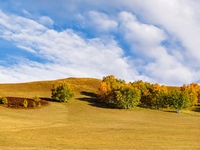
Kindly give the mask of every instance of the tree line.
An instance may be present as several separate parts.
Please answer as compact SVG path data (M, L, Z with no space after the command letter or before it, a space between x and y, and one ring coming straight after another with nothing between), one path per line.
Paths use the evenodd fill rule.
M179 113L183 109L198 105L200 102L200 85L197 83L192 83L187 85L185 84L179 87L176 87L171 89L165 85L161 85L157 83L153 84L140 80L133 82L126 83L124 80L116 78L114 75L104 76L101 82L100 86L98 90L98 101L106 104L111 107L113 107L125 109L129 109L134 107L139 106L147 108L161 109L166 108L171 108L175 109ZM51 88L52 94L52 99L54 99L61 102L65 102L75 96L74 89L67 83L62 84L54 85L52 89Z
M187 85L184 84L183 86L175 88L170 90L167 86L163 85L160 85L156 83L152 84L148 82L144 82L141 80L133 82L126 83L124 80L119 79L112 75L107 76L103 77L101 84L98 90L98 98L99 102L103 102L113 107L113 106L118 108L129 109L133 107L139 106L153 108L157 109L170 108L168 107L173 108L179 113L182 109L191 107L197 105L200 101L200 85L196 83L192 83Z

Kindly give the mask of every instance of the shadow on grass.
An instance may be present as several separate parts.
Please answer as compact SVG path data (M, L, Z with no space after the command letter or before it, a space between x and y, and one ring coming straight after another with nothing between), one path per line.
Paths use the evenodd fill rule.
M200 112L200 106L198 107L197 107L191 111L197 112Z
M61 102L54 99L45 97L40 97L41 100L44 100L50 102L56 102L58 103Z
M106 103L100 102L98 100L98 95L94 93L90 92L82 91L81 94L82 95L84 96L80 98L76 98L79 100L89 102L90 107L91 106L104 108L115 109L116 109L116 107Z
M152 110L154 110L162 112L173 113L177 113L177 111L171 108L170 109L168 108L157 108L148 106L138 105L137 107L145 109L149 110L147 109Z
M161 111L169 113L174 113L178 114L176 110L161 110ZM180 110L180 112L181 112L181 111Z

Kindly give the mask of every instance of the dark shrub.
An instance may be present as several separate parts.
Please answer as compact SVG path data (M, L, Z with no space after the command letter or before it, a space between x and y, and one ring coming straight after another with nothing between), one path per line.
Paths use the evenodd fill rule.
M44 105L47 105L48 103L47 101L43 100L36 101L33 99L29 98L13 97L6 97L7 99L7 103L8 107L17 108L23 107L28 108L35 108L36 106L40 107Z

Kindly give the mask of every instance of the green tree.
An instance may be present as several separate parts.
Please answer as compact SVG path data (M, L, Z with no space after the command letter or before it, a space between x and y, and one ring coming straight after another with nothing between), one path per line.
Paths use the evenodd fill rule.
M129 109L138 105L139 103L139 101L141 97L141 93L139 89L137 88L135 88L130 85L126 84L126 85L120 87L115 93L116 94L115 96L116 100L115 102L117 106L117 107L125 109Z
M159 109L166 108L168 105L168 90L166 86L162 85L163 86L159 86L159 90L157 92L155 96L156 96L156 108Z
M137 81L131 83L132 86L137 88L141 91L141 95L140 104L141 105L144 107L152 107L153 105L153 101L152 88L152 84L151 84L148 82L144 82L141 80Z
M69 84L61 84L59 85L53 85L53 86L52 90L51 88L52 94L51 98L61 102L65 102L72 98L75 94L74 91Z
M177 110L177 113L181 113L179 112L184 108L190 107L189 106L190 100L190 96L188 92L186 91L174 90L170 92L169 95L169 103L173 108Z

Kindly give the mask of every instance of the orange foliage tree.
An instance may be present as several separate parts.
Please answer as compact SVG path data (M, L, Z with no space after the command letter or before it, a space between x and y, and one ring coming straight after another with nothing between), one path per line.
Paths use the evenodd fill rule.
M115 103L115 93L124 83L125 85L125 81L114 77L114 75L108 75L110 76L103 77L103 79L100 86L98 90L99 100L101 102L111 103Z

